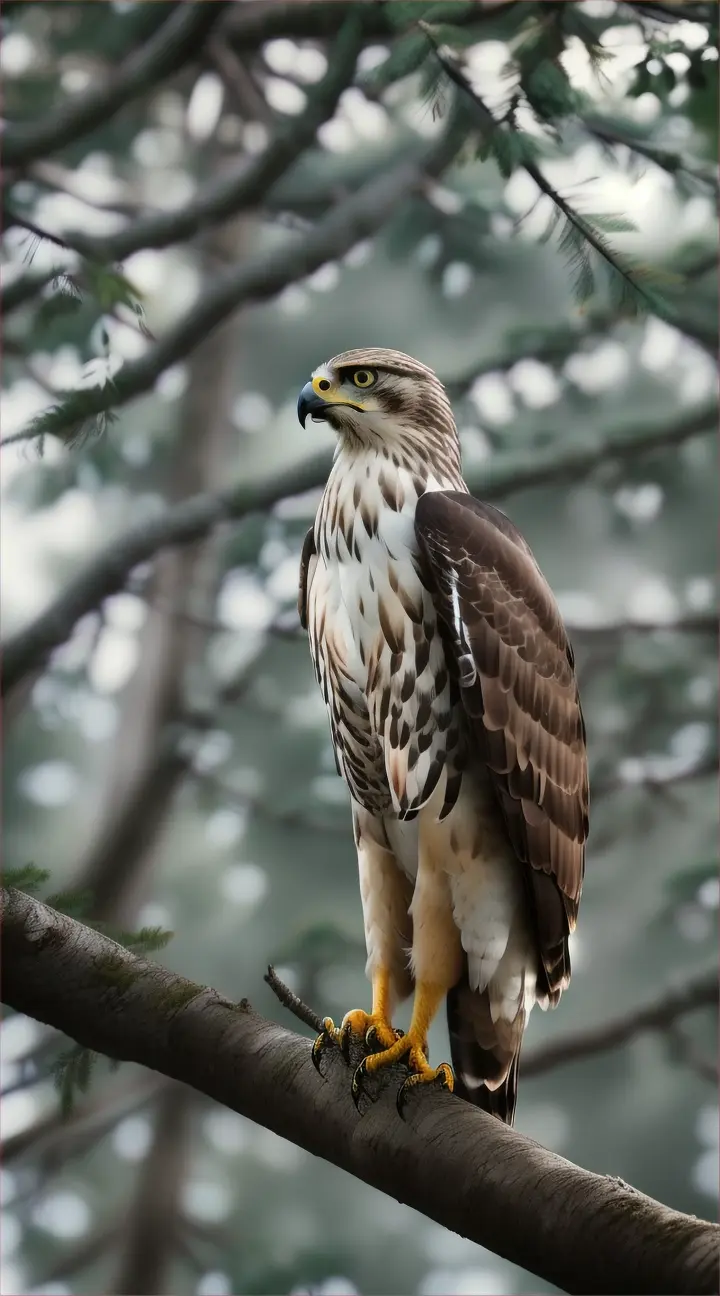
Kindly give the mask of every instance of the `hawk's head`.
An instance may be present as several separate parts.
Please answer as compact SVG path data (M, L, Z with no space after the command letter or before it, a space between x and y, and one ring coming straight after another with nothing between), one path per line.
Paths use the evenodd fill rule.
M304 427L308 416L328 422L344 441L356 446L371 445L377 448L400 446L426 456L445 443L457 447L457 434L451 407L444 387L431 369L403 353L379 348L363 348L342 353L317 368L302 390L298 402L298 417Z

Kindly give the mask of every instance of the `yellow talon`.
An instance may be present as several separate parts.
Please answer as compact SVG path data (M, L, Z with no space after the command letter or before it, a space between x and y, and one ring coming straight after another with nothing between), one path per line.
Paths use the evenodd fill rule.
M453 1093L454 1087L454 1076L451 1066L444 1062L436 1068L432 1068L423 1058L424 1066L409 1076L400 1087L397 1096L397 1110L402 1117L404 1104L411 1089L419 1085L430 1084L436 1084L441 1088Z
M396 1041L400 1034L392 1025L382 1013L367 1013L362 1010L352 1010L345 1015L340 1032L343 1039L343 1050L347 1055L350 1035L354 1035L364 1040L367 1047L373 1049L379 1047L384 1050L390 1048Z
M439 1082L442 1087L452 1092L454 1085L454 1076L451 1067L446 1062L433 1069L427 1061L427 1044L411 1029L408 1033L400 1036L392 1045L381 1052L366 1057L355 1070L352 1083L352 1094L357 1107L365 1077L406 1058L409 1067L412 1073L402 1085L398 1095L398 1108L400 1112L409 1088L419 1084Z

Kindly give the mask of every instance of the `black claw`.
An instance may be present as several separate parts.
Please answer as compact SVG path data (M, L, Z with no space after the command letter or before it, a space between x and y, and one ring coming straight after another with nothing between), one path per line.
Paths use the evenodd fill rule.
M373 1024L365 1034L365 1044L367 1049L372 1052L380 1051L381 1046L379 1044L377 1036L377 1027Z
M325 1034L321 1034L316 1039L313 1045L311 1055L311 1059L316 1070L320 1076L324 1076L321 1067L322 1052L327 1041Z
M404 1109L409 1090L413 1087L410 1082L410 1077L403 1082L398 1091L396 1099L396 1107L400 1118L404 1120Z
M349 1064L350 1058L351 1030L346 1026L341 1032L339 1044L341 1052L346 1063Z

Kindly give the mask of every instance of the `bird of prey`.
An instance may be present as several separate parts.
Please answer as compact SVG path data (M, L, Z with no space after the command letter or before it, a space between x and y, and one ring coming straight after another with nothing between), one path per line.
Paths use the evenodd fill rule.
M555 1006L570 980L569 935L575 928L582 885L588 821L586 738L570 644L555 599L524 538L501 511L472 497L462 477L459 437L446 391L431 369L398 351L368 348L344 352L318 367L300 393L297 416L327 421L338 436L335 458L301 561L299 610L328 714L337 767L350 790L372 997L372 1010L348 1012L339 1031L325 1018L325 1035L347 1044L350 1032L363 1035L370 1050L352 1077L356 1102L364 1076L403 1059L410 1069L398 1102L412 1085L436 1081L511 1125L515 1114L519 1052L531 1008ZM446 998L452 1065L429 1066L427 1028ZM406 1034L393 1029L393 1008L414 990L411 1023Z

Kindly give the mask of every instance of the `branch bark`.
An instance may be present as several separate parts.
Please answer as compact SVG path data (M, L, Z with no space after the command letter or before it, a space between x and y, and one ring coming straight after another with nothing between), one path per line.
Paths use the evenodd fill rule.
M130 529L125 535L112 540L64 589L45 612L4 644L2 693L6 695L68 638L78 620L110 595L122 589L132 569L166 547L191 543L225 520L238 520L253 512L268 510L281 500L323 486L332 461L325 452L256 486L242 483L224 492L195 496L167 510L157 518ZM659 425L656 420L629 428L609 430L582 444L557 447L520 456L498 456L485 465L477 480L469 479L471 490L490 501L512 493L566 478L580 480L605 460L622 459L667 448L716 426L716 402L710 401Z
M23 166L65 147L108 121L129 102L152 89L197 55L205 37L223 13L228 0L215 0L211 3L197 0L176 7L160 30L130 55L116 73L104 77L85 94L68 99L39 121L17 124L7 123L2 136L3 162L6 168Z
M83 1045L123 1060L133 1060L189 1085L489 1249L574 1293L716 1293L720 1227L668 1209L619 1181L582 1170L453 1096L431 1091L410 1099L402 1121L394 1110L398 1075L383 1078L378 1096L363 1116L354 1109L347 1069L339 1053L329 1052L324 1083L313 1070L309 1042L257 1016L246 1002L233 1004L211 989L187 981L168 970L135 957L115 943L20 892L3 889L2 987L4 1001L18 1010L55 1025Z

